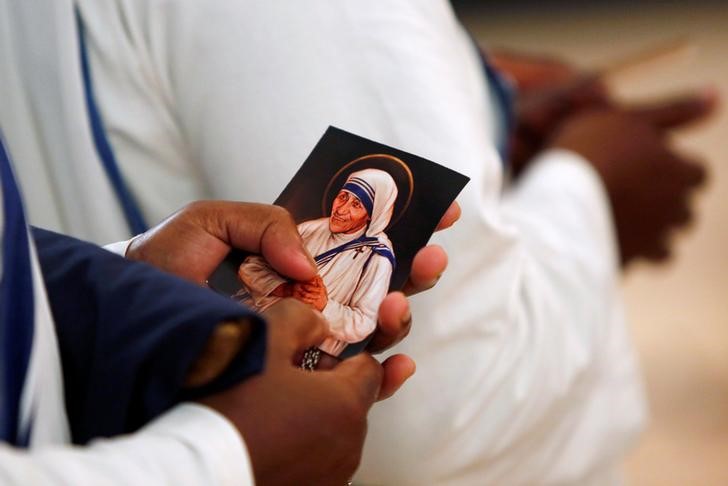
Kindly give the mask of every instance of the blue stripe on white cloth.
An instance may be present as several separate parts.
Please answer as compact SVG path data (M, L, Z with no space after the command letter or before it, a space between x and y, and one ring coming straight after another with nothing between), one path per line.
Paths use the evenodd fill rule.
M355 250L360 248L369 247L375 253L388 259L393 268L396 269L396 260L393 252L385 245L380 242L377 238L373 237L361 236L361 237L339 246L325 252L315 257L314 259L318 267L321 267L328 263L336 255L345 251Z
M0 359L0 440L16 446L28 446L30 424L26 425L26 430L21 430L20 410L21 398L30 360L34 331L34 304L32 274L28 233L19 190L12 172L9 155L6 151L0 135L0 177L2 184L2 193L4 216L4 228L2 242L2 256L3 260L2 275L0 282L0 348L2 352Z
M132 236L145 232L148 228L138 204L125 182L106 134L102 119L96 103L85 38L85 31L82 19L78 9L76 9L76 20L78 32L80 56L86 103L95 148L121 207Z
M372 217L373 205L373 196L370 196L368 191L366 187L360 184L356 181L352 179L344 184L342 189L349 192L355 196L359 199L366 209L369 216Z
M373 187L365 180L361 178L357 177L351 177L348 181L354 182L362 186L366 191L369 196L372 200L375 198L375 191Z

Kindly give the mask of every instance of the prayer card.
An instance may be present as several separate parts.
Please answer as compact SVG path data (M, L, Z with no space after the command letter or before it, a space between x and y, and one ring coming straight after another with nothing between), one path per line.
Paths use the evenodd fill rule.
M289 211L297 224L305 246L316 262L318 274L313 280L305 282L292 281L275 272L261 256L233 250L209 279L210 287L258 311L264 311L283 298L295 298L320 311L328 322L331 334L319 347L306 353L302 367L314 369L322 352L343 359L363 350L376 327L379 304L389 291L401 289L407 281L412 261L417 251L426 245L441 217L469 180L466 176L430 161L335 128L331 126L275 202Z

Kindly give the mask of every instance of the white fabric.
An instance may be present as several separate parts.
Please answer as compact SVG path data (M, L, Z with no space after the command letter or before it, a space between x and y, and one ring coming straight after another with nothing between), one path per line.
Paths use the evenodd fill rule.
M642 390L617 291L618 271L609 212L599 181L585 163L567 152L545 153L516 188L503 191L501 166L491 138L495 125L477 55L445 0L322 0L269 2L109 0L77 0L88 26L94 79L111 141L149 220L157 220L190 200L214 197L270 202L281 191L329 124L440 162L472 177L460 198L463 219L453 228L434 237L450 254L450 267L435 289L413 299L414 328L410 337L396 350L411 353L418 362L418 374L393 398L375 408L359 479L368 484L613 484L621 460L645 418Z
M109 440L98 440L85 447L62 445L46 445L26 451L12 448L0 443L0 485L72 485L76 486L157 485L226 485L235 486L253 484L252 473L246 449L238 434L224 418L206 407L192 404L184 404L178 406L137 433Z
M130 238L130 239L122 241L111 243L103 246L104 249L120 256L125 257L129 247L135 238Z
M373 332L376 327L378 309L387 292L393 269L389 259L377 254L367 245L357 250L351 250L339 253L325 264L317 267L328 293L328 302L322 312L328 323L332 336L323 342L320 349L337 357L347 344L359 342ZM250 256L240 267L239 274L248 291L234 297L241 302L259 310L265 310L280 299L269 294L276 288L287 281L273 270L260 256ZM307 250L311 255L316 256L362 236L366 228L352 234L330 233L328 217L301 223L298 228Z
M32 224L102 243L129 237L124 218L94 149L85 108L74 16L71 0L40 0L31 2L8 0L0 0L0 94L2 98L0 121L10 151L15 159L23 161L15 167L19 182L25 190L26 212Z

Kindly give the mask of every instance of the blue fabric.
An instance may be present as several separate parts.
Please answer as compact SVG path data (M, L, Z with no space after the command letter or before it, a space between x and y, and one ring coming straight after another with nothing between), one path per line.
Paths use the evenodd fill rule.
M113 151L107 138L100 112L96 104L87 51L84 26L78 10L76 10L76 17L79 41L79 46L85 97L92 134L96 150L122 209L130 231L130 236L145 232L148 228L138 204L125 182L118 165Z
M30 429L20 430L20 403L31 354L34 331L34 306L32 272L28 235L20 193L12 172L9 156L0 137L0 176L2 184L2 193L4 217L2 248L3 265L0 286L0 365L0 440L16 446L27 446Z
M263 321L239 304L208 289L186 282L141 263L131 262L96 246L65 236L34 228L32 233L35 240L57 332L63 371L66 405L73 441L82 444L95 437L116 435L133 431L182 400L196 397L224 389L263 369L265 350L265 329ZM254 331L246 346L223 375L212 384L201 389L184 390L182 384L187 371L198 355L216 324L222 321L253 316Z
M369 184L367 184L364 180L357 178L352 178L341 188L351 193L359 199L366 209L369 216L371 217L373 210L373 202L375 195L374 191Z
M379 242L378 238L363 236L334 248L316 256L314 259L319 268L329 262L334 256L345 251L350 251L365 247L369 247L375 253L388 259L394 270L396 267L396 259L393 252L385 245Z
M516 95L514 86L495 69L489 62L486 55L473 38L474 44L480 56L483 71L495 95L498 105L497 109L503 130L497 143L497 149L501 157L504 166L508 166L510 151L510 137L515 128L515 99Z

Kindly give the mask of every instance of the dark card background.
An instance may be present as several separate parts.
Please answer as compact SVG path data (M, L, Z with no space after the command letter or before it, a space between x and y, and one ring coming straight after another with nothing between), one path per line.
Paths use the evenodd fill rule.
M288 209L297 223L328 216L331 205L322 213L321 200L327 185L331 179L342 166L359 157L371 154L387 154L397 157L407 164L412 172L414 181L414 190L410 204L402 218L385 231L393 244L397 265L391 281L390 290L400 289L407 280L412 260L416 252L426 244L443 214L468 181L467 177L440 165L408 153L358 136L336 128L330 127L275 203ZM334 188L334 193L338 192L340 186Z
M322 207L322 200L328 184L337 172L348 163L360 157L372 154L387 154L398 158L408 165L413 177L413 192L409 205L398 221L394 221L385 232L392 242L397 264L390 283L390 290L400 289L406 283L414 256L419 249L426 245L441 217L469 180L466 176L420 157L364 138L330 126L302 166L274 203L287 208L297 223L328 216L331 208L331 201L343 184L347 173L337 185L333 186L333 194L325 204L325 213ZM246 253L233 251L209 280L210 287L230 296L242 287L237 276L237 268L245 257ZM350 345L341 355L342 358L359 352L364 347L364 343ZM366 166L359 166L353 170L361 170ZM367 167L379 168L376 163ZM399 187L400 193L406 189Z

